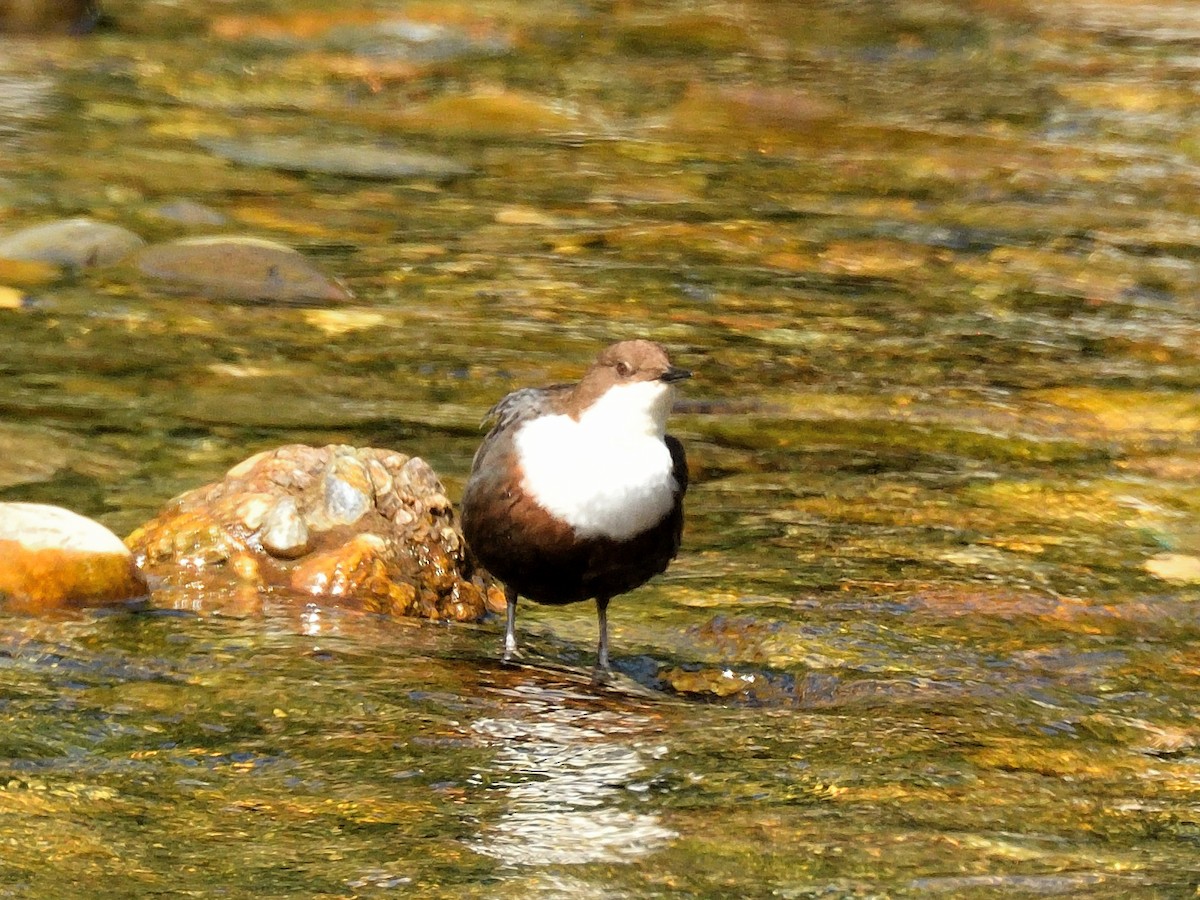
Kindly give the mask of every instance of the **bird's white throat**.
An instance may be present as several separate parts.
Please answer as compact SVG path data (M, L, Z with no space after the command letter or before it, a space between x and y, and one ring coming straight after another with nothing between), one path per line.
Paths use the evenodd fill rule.
M673 475L673 462L663 438L672 397L671 385L656 381L613 386L575 420L566 415L541 416L524 424L513 439L524 476L523 487L543 509L572 526L578 538L603 537L624 541L660 523L673 507L677 487Z

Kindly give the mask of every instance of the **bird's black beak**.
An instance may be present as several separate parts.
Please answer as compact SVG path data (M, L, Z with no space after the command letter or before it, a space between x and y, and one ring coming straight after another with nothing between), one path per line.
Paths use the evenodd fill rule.
M672 366L661 375L659 380L664 382L671 383L684 380L692 377L692 373L688 370Z

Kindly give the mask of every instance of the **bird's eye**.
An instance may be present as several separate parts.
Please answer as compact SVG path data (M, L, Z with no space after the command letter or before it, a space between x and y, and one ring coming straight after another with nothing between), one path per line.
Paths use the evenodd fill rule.
M618 375L623 378L630 377L632 370L628 363L622 361L616 362L616 370Z

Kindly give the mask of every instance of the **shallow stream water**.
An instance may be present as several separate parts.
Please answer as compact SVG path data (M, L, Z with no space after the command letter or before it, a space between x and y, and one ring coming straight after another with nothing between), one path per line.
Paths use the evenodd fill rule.
M704 2L301 3L110 0L108 26L84 38L0 39L0 232L74 214L117 223L153 241L207 233L251 234L291 244L355 292L348 305L250 304L167 291L125 266L47 274L0 267L27 299L0 308L0 499L57 502L128 533L177 493L210 481L251 453L292 442L390 447L427 458L458 497L486 408L508 389L575 378L606 342L634 336L661 340L695 374L672 421L694 469L683 554L665 576L614 603L609 615L618 687L590 688L594 610L521 607L528 667L498 666L499 628L380 620L320 611L239 619L160 612L51 621L0 618L0 897L1191 897L1200 887L1200 396L1200 16L1190 1ZM416 174L374 177L363 148L424 154Z

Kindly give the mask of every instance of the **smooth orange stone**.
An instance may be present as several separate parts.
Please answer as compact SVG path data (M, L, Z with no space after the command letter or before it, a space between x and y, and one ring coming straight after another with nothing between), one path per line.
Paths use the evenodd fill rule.
M146 596L149 589L129 554L95 553L57 549L29 549L16 540L0 540L0 609L10 612L33 614L57 610L115 605Z
M99 523L60 507L41 504L12 502L0 504L0 610L24 613L41 613L55 610L116 605L145 597L148 593L147 584L129 551L116 535Z

